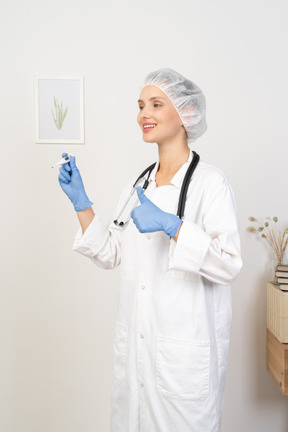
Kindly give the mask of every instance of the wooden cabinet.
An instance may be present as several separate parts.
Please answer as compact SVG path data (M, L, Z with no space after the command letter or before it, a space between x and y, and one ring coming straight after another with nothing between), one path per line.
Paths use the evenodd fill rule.
M280 290L278 285L269 282L267 285L267 368L269 372L274 379L280 390L284 396L288 396L288 292Z
M288 396L288 343L281 343L267 328L267 368L269 372L274 379L280 390L284 396Z

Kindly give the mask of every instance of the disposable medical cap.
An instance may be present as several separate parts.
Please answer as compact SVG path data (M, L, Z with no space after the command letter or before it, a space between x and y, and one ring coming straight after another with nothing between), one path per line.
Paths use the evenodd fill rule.
M205 132L207 128L206 121L206 107L205 96L199 87L191 81L187 79L180 74L173 70L168 68L163 68L147 75L144 81L142 88L149 85L155 86L165 93L176 109L183 123L183 125L187 133L188 144L193 142Z

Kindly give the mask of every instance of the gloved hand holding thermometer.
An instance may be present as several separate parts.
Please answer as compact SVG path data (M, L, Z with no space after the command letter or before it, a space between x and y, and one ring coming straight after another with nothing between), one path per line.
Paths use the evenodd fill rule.
M76 165L74 156L69 155L69 159L65 164L64 160L62 165L59 170L59 183L62 189L68 197L72 203L74 207L75 211L79 212L92 206L94 204L88 199L81 176L79 170ZM62 156L64 159L68 157L68 153L63 153Z
M149 233L163 230L167 235L171 238L175 237L181 224L182 224L182 220L177 216L173 214L169 213L163 211L149 200L145 195L142 188L138 185L137 190L138 195L141 205L134 208L131 214L132 219L140 233Z

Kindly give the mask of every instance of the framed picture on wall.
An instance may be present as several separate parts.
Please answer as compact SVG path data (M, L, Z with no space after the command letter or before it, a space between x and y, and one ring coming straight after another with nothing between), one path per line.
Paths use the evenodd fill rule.
M63 76L59 77L43 76L37 76L35 79L35 101L36 143L61 144L84 144L84 95L83 76Z

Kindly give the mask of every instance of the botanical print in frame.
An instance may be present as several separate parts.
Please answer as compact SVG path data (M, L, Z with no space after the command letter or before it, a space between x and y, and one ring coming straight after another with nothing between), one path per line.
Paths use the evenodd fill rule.
M35 109L36 131L36 143L75 144L84 144L84 115L83 92L83 76L55 77L39 76L35 78Z

